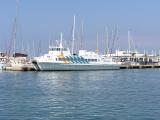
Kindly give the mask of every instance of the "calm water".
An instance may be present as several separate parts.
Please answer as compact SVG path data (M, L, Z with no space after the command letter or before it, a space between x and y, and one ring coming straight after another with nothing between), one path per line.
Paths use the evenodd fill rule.
M106 71L93 71L51 72L0 72L0 120L86 120L84 119L91 120L160 120L160 69L147 69L145 70L128 70Z

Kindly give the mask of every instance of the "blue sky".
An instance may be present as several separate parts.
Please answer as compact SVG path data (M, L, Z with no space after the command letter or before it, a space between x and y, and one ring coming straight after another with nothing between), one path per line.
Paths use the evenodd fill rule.
M20 51L22 47L21 40L25 45L25 49L28 49L31 53L33 50L33 40L35 43L35 49L37 53L38 48L41 48L41 51L46 52L48 47L49 41L54 42L59 36L59 32L64 32L64 39L68 41L71 39L71 32L73 21L73 15L76 15L76 35L80 29L80 24L83 19L84 25L84 42L87 49L96 50L96 37L97 31L99 34L99 45L102 52L105 47L105 27L107 27L110 32L117 26L118 34L118 39L116 42L116 47L120 49L128 49L127 37L127 33L130 29L132 37L137 48L142 51L145 49L149 51L154 50L159 50L160 38L160 14L159 16L160 8L160 0L97 0L20 0L20 4L18 22L18 36L16 46L17 51ZM16 14L16 0L0 0L0 44L1 52L8 48L7 47L12 37L13 22ZM77 36L76 38L77 42L78 40Z

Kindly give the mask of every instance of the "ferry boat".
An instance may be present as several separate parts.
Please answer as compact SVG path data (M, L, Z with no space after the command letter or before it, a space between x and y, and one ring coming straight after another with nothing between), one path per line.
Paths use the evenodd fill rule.
M71 71L82 70L80 71L89 70L107 70L120 69L120 66L114 62L110 60L108 62L108 59L104 57L97 55L93 57L94 56L89 55L86 57L84 53L84 51L80 51L80 53L79 55L73 54L70 53L70 49L66 47L63 47L62 42L62 36L61 39L58 45L56 46L51 46L50 45L48 54L44 54L43 56L33 58L32 62L36 70L41 71Z

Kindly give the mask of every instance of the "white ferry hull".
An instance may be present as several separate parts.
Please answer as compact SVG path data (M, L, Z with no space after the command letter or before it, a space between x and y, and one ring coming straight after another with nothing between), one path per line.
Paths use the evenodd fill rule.
M120 69L120 66L115 64L68 64L58 63L42 62L33 62L34 66L36 70L45 71L76 71L80 70L78 71L94 70L115 70Z

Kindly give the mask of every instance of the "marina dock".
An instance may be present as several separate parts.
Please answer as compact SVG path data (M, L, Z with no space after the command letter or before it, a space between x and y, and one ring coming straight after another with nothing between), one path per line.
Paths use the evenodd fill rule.
M153 68L160 68L160 65L122 65L121 64L120 69L140 69Z

